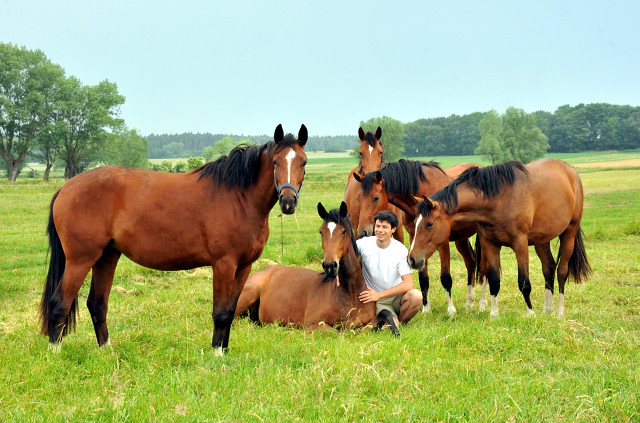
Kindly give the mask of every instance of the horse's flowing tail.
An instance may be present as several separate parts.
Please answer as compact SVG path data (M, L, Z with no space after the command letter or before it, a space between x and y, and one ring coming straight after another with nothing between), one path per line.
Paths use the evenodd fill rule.
M568 264L568 274L573 278L576 283L581 283L583 279L586 280L592 271L592 269L588 261L583 239L584 235L583 231L580 227L575 238L573 253L570 258Z
M48 272L40 306L41 333L49 336L50 301L53 295L60 283L64 273L66 257L56 228L53 219L53 206L59 192L55 192L50 204L50 211L47 229L49 240L49 252L50 254ZM65 335L76 327L77 304L77 296L73 301L70 310L63 327L61 336Z

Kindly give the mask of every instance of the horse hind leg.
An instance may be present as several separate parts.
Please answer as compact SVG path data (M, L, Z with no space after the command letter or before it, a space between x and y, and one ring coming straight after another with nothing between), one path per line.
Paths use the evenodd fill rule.
M75 313L77 309L77 295L91 266L91 262L84 261L80 262L70 261L67 257L64 273L61 280L48 300L48 328L47 332L49 336L50 348L55 351L59 351L61 345L62 339L66 334L75 329Z
M554 275L556 267L556 263L551 252L550 244L549 242L535 245L535 250L541 262L543 275L545 280L545 295L544 300L543 313L548 314L553 312Z
M109 344L109 335L106 321L106 317L108 309L108 302L109 296L112 286L115 270L121 253L113 248L107 247L100 258L94 265L92 269L92 277L89 294L87 300L87 306L92 319L93 324L98 344L101 347Z
M462 257L467 271L467 293L465 307L469 310L475 300L475 292L474 287L476 263L474 252L468 239L456 241L455 244L458 251Z

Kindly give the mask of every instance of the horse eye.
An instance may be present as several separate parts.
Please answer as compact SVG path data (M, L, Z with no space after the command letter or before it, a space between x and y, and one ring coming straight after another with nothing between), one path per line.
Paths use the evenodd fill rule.
M306 160L302 165L302 167L305 167L307 163Z
M375 202L379 201L379 196L376 196L374 199Z
M277 166L277 162L278 161L274 160L273 161L274 166Z
M428 227L426 228L430 228L433 227L434 223L432 222L427 222L426 226Z

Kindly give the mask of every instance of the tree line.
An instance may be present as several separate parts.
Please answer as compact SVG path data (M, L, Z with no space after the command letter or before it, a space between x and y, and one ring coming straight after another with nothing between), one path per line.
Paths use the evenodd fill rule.
M118 93L117 84L105 80L93 86L84 85L78 78L66 75L62 67L49 61L41 50L31 50L8 43L0 43L0 155L10 181L15 181L28 158L40 161L46 167L44 179L48 179L51 168L58 162L64 167L66 179L97 163L120 163L132 166L144 165L147 160L147 144L139 133L126 127L123 120L119 118L120 108L126 99Z
M128 128L119 116L125 97L119 94L116 84L105 80L93 86L84 85L78 78L66 75L62 67L49 61L43 52L0 42L0 169L6 169L9 181L15 181L27 159L36 160L45 165L45 181L54 164L63 167L65 177L69 178L89 167L104 164L120 164L135 167L150 168L148 158L200 157L207 162L227 153L235 146L241 144L263 144L272 138L268 135L246 136L204 133L164 134L143 136L137 131ZM382 127L386 161L394 161L402 157L434 157L442 155L464 155L483 154L493 162L515 159L527 162L546 153L636 149L640 147L640 107L596 103L560 106L555 112L538 111L528 114L511 106L502 116L495 111L422 119L407 123L385 116L360 122L360 126L371 132ZM337 136L311 136L307 143L306 151L356 151L359 144L355 126L353 134Z

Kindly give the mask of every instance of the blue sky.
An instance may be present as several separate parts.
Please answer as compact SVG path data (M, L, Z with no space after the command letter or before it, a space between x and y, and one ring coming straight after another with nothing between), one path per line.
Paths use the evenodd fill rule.
M0 0L0 41L42 50L49 59L89 86L108 78L127 99L120 111L128 126L147 134L194 132L229 133L241 135L272 134L276 125L282 123L286 132L296 133L301 123L306 124L311 135L356 134L360 121L387 115L403 122L494 109L502 114L510 105L531 112L538 110L554 111L560 105L599 102L640 106L640 2L620 1L391 1L361 0L285 1L169 1Z

